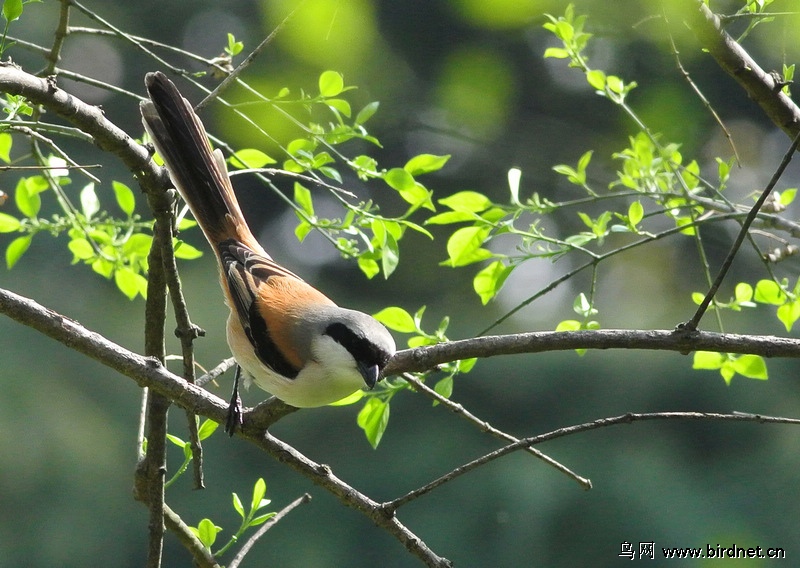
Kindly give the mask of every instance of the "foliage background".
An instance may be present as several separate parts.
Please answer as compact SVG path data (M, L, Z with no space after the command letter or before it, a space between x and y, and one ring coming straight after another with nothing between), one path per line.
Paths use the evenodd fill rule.
M591 172L600 188L614 178L610 154L623 148L635 126L591 91L580 74L540 55L555 41L541 27L544 12L561 14L563 2L530 0L342 1L307 0L247 75L247 80L268 94L284 86L311 89L323 68L341 71L361 102L382 101L371 128L383 143L380 162L401 164L420 151L454 155L445 170L426 182L441 196L472 188L502 202L507 198L506 170L514 165L523 169L522 193L561 199L571 191L550 168L596 149ZM541 448L595 483L589 492L527 455L512 455L452 483L405 509L403 520L435 549L461 566L616 565L621 542L654 541L657 546L782 546L795 559L800 513L796 505L800 436L789 426L661 422L606 429L549 443ZM0 566L141 566L146 536L147 511L131 497L139 391L131 382L9 320L0 319L0 429ZM456 399L494 425L521 436L620 413L670 410L739 411L794 416L798 407L797 362L771 361L769 383L736 378L728 388L716 373L692 372L689 357L649 352L590 352L583 358L563 352L489 360L456 381ZM340 302L369 312L394 303L412 311L424 304L433 323L448 313L452 319L451 338L469 337L568 268L542 260L514 274L498 300L484 309L471 289L472 271L443 269L444 241L411 235L403 241L401 264L391 280L370 282L312 235L302 247L293 240L294 217L244 179L237 183L248 215L267 250ZM415 566L393 539L251 448L217 435L206 443L208 490L194 493L186 480L167 495L190 523L207 515L230 531L236 524L229 491L247 494L255 478L265 476L276 509L308 490L315 499L288 517L257 546L250 563L283 566ZM392 498L492 448L495 443L422 398L408 395L394 400L390 427L377 451L371 450L355 424L355 408L330 408L299 412L278 423L274 432L376 498ZM721 133L677 72L652 1L576 2L576 12L589 14L589 30L597 34L589 51L594 65L640 83L630 102L653 128L709 169L716 155L730 155ZM688 270L696 250L680 237L614 259L603 269L598 303L603 327L669 328L692 315L689 293L703 288L701 274ZM0 273L2 286L27 295L134 350L141 350L142 302L125 302L114 288L79 266L46 238L38 238L15 270ZM295 0L182 3L141 1L90 4L119 28L213 56L220 52L230 31L250 49L297 5ZM789 142L692 41L682 26L673 25L684 65L731 129L743 162L730 189L739 195L763 186ZM154 65L113 39L72 38L61 66L143 93L143 77ZM200 363L212 366L227 354L222 325L225 315L209 254L199 262L183 263L183 278L192 318L209 333L197 346ZM798 60L797 14L757 27L744 46L768 69ZM572 315L571 302L586 282L577 281L532 304L497 331L550 329ZM135 100L64 82L63 87L103 107L110 118L136 136L141 131ZM30 4L12 34L48 45L57 17L57 3ZM726 318L727 331L782 333L767 307ZM253 145L253 136L223 117L205 115L209 129L243 145ZM704 234L715 262L726 252L734 228L719 226ZM165 566L188 565L188 557L169 537ZM733 278L754 279L758 267L745 256L737 261ZM96 149L80 145L71 150L78 160L99 162ZM129 181L129 175L110 159L101 176ZM41 64L20 49L10 55L29 70ZM292 132L267 114L274 136L286 140ZM578 218L562 217L551 231L574 230ZM795 164L784 179L792 188L800 175ZM175 413L173 430L181 434L181 416ZM791 8L791 2L775 2L775 11ZM262 394L254 390L246 398L252 405ZM203 247L201 235L185 237ZM783 268L796 274L796 259ZM230 378L217 391L226 397Z

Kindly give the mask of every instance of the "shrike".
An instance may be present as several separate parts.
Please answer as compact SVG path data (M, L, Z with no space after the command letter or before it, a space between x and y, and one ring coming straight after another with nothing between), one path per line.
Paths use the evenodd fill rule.
M188 102L162 72L148 73L144 81L151 100L140 103L144 126L168 170L173 183L186 202L215 253L218 263L221 285L230 314L227 321L227 341L237 363L253 383L290 405L297 407L317 407L337 401L364 387L372 389L395 351L393 338L384 326L368 314L340 307L318 290L275 262L256 240L245 220L232 187L221 151L211 149L204 127ZM228 426L231 431L241 423L237 368Z

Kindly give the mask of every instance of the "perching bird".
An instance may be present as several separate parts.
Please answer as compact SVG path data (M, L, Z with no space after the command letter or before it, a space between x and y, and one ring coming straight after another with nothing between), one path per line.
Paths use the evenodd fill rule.
M172 181L186 202L215 253L226 303L231 310L227 322L227 341L237 363L255 384L290 405L298 407L317 407L337 401L364 387L372 389L395 350L395 344L388 330L374 318L364 313L340 307L318 290L275 262L254 237L243 216L232 187L221 151L211 149L204 127L188 102L164 73L148 73L145 81L150 100L140 104L144 126L169 172ZM228 428L231 432L241 421L237 370Z

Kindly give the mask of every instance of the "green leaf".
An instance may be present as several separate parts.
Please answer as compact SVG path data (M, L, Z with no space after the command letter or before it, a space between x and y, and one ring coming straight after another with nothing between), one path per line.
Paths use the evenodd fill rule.
M407 311L399 307L386 307L373 316L388 328L401 333L412 333L418 330L413 317Z
M17 262L29 247L33 236L27 235L25 236L21 236L11 241L6 249L5 255L7 268L11 269Z
M368 121L371 117L375 114L379 107L379 102L375 101L369 103L362 108L356 115L355 122L357 125L361 125Z
M266 493L266 483L263 478L259 478L254 485L251 501L251 511L257 510L262 506L262 502Z
M262 524L268 520L276 516L277 513L272 512L257 516L252 519L249 524L250 527L254 527Z
M127 267L120 267L114 273L115 283L121 292L131 300L132 300L140 293L141 287L141 280L144 280L145 286L146 289L146 280L140 275Z
M603 71L599 70L591 70L586 73L586 77L587 81L591 86L597 90L602 91L605 89L606 84L607 80L606 75Z
M328 99L324 102L330 107L341 114L347 117L350 117L352 112L350 103L343 99L337 99Z
M171 434L167 434L166 436L168 440L176 446L182 449L188 444L183 440L177 436Z
M266 165L276 163L276 160L260 150L251 148L242 149L234 153L228 160L233 167L239 169L257 169L262 168Z
M11 161L10 154L11 149L13 140L11 134L3 132L5 133L0 133L0 158L3 162L8 163Z
M385 239L382 245L381 252L381 263L384 276L386 279L393 273L399 263L399 246L396 239L388 230L385 234Z
M19 211L28 218L35 219L41 207L41 200L38 189L34 189L36 184L32 182L34 178L21 178L17 184L15 191L15 203Z
M739 374L752 379L767 380L768 378L767 366L764 360L761 356L748 354L739 357L733 361L733 369Z
M244 520L246 517L246 515L243 504L240 498L237 493L233 492L232 495L232 504L234 509L240 516Z
M577 331L581 329L581 322L576 320L563 320L556 325L555 331L561 332L562 331Z
M350 395L340 400L329 404L329 406L344 406L353 404L357 402L363 398L367 394L362 390L358 390Z
M219 426L219 423L209 419L205 419L201 424L198 429L198 437L201 441L206 439L210 437L216 430Z
M2 11L5 19L8 23L12 22L18 19L21 15L23 11L23 0L4 0Z
M720 369L727 358L724 354L715 352L701 351L695 351L693 358L693 362L692 369L698 369L713 370Z
M413 176L416 176L440 170L446 163L449 159L451 155L445 155L421 154L411 158L405 165L403 168Z
M454 383L454 379L452 375L450 375L440 380L435 384L434 388L435 392L445 398L449 399L452 395ZM434 401L434 405L436 405L438 401Z
M17 231L21 226L21 222L16 218L12 216L5 213L0 212L0 233L8 233Z
M403 190L407 191L413 189L416 183L412 174L402 168L393 168L388 171L384 177L385 182L394 189L399 191Z
M314 215L314 208L310 190L301 185L299 182L294 182L294 201L308 216L313 217Z
M760 280L756 285L754 295L753 297L756 302L777 305L781 305L785 303L787 299L786 294L776 282L772 280Z
M400 189L398 192L401 198L411 205L413 210L422 207L434 211L435 209L431 200L432 192L426 189L424 185L415 182L412 186L406 189Z
M449 211L435 215L424 221L426 225L443 225L476 220L476 215L472 213L460 211Z
M564 59L570 57L569 53L566 49L562 48L554 47L550 47L545 50L544 55L545 58L555 58Z
M115 195L117 203L122 211L129 217L131 217L135 209L135 197L133 192L129 187L122 183L117 181L113 181L112 185Z
M192 260L199 258L203 255L203 252L195 247L181 240L174 238L173 240L174 254L177 259Z
M153 240L153 236L142 233L137 233L132 235L125 243L122 248L123 254L128 257L135 256L142 258L146 258L149 254Z
M454 267L463 266L492 257L491 251L481 248L491 230L489 227L483 227L474 226L461 228L454 232L447 241L447 250L449 257L448 265Z
M77 238L71 240L68 244L68 248L74 255L73 261L76 262L80 260L86 260L94 258L96 254L94 249L86 238Z
M357 263L360 269L365 275L367 278L371 279L379 273L380 273L380 268L378 264L374 258L363 255L358 258Z
M335 71L327 70L322 73L319 78L319 88L320 94L324 97L332 97L336 96L342 92L344 88L343 76L339 73Z
M642 220L644 216L644 209L640 201L637 200L630 204L628 212L628 218L629 222L632 227L636 227Z
M796 187L791 189L787 189L781 192L780 193L780 202L784 207L787 206L793 202L796 196L797 191Z
M752 286L744 282L739 282L735 287L734 295L737 303L749 303L753 298L754 292Z
M202 543L209 549L214 544L218 532L223 529L221 527L217 527L210 519L204 518L199 522L197 529L197 536Z
M484 306L498 294L508 276L510 275L513 269L511 266L506 266L503 262L498 260L491 263L477 273L473 280L473 288L480 298Z
M800 317L800 300L793 300L795 301L788 302L778 307L777 312L777 317L784 325L788 333L792 330L793 325Z
M373 448L376 449L388 425L390 413L390 408L389 403L374 397L368 399L358 415L357 420L358 426L364 431L368 441Z
M438 200L439 203L455 211L479 213L487 209L492 206L491 200L483 194L473 191L462 191L448 197Z

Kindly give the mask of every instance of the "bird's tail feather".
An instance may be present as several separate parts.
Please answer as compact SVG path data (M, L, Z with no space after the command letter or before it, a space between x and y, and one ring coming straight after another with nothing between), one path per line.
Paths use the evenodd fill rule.
M233 238L259 253L266 254L249 229L243 216L226 170L224 159L219 150L212 151L202 123L187 100L183 98L173 83L161 72L147 73L145 81L151 101L141 102L141 110L144 125L158 152L162 157L174 183L195 217L209 242L216 251L218 243Z

